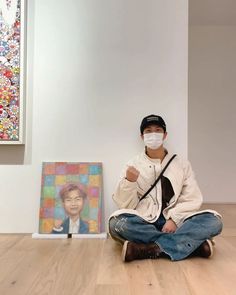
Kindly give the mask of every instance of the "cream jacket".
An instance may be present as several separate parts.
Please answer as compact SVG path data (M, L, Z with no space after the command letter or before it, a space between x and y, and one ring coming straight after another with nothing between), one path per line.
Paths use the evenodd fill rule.
M128 213L136 215L151 223L155 222L161 214L162 202L162 195L161 182L159 181L156 186L149 194L146 198L141 201L140 200L143 194L148 190L172 156L172 154L167 154L162 162L157 159L154 160L148 157L145 152L143 152L127 163L127 165L122 173L121 178L113 195L113 199L120 209L114 212L111 216L117 216L124 213ZM202 195L194 176L190 163L176 156L170 164L164 174L171 182L174 194L167 206L162 212L167 221L170 217L179 227L185 219L197 214L207 212L211 212L220 217L220 216L216 211L208 210L199 211L202 204ZM131 182L126 179L125 178L127 166L134 166L140 173L140 174L136 182Z

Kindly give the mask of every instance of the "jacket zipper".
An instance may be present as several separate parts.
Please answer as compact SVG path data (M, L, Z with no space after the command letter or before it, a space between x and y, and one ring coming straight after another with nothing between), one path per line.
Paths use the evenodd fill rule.
M157 184L155 187L155 196L154 205L158 204L157 203ZM154 181L155 181L157 177L156 176L156 172L155 165L153 166L154 170Z

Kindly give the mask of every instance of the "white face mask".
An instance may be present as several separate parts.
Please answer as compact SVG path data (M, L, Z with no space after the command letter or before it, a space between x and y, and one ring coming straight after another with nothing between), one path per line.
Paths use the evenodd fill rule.
M151 149L158 149L163 143L163 133L159 133L153 132L155 133L145 133L144 136L144 140L145 146L146 146Z

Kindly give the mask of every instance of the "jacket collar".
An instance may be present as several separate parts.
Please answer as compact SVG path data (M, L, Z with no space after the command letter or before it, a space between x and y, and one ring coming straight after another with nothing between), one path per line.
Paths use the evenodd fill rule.
M153 164L160 164L165 165L169 160L172 156L171 152L170 154L167 149L165 149L166 153L166 155L161 163L160 159L153 159L149 157L148 158L148 154L147 156L145 149L142 153L142 157L147 161L148 161Z

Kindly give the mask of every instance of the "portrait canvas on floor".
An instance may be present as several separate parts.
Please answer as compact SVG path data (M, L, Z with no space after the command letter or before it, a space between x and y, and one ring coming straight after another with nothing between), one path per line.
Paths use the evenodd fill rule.
M42 168L41 196L40 203L39 232L41 234L96 234L101 232L101 215L102 193L102 163L76 162L44 162Z

